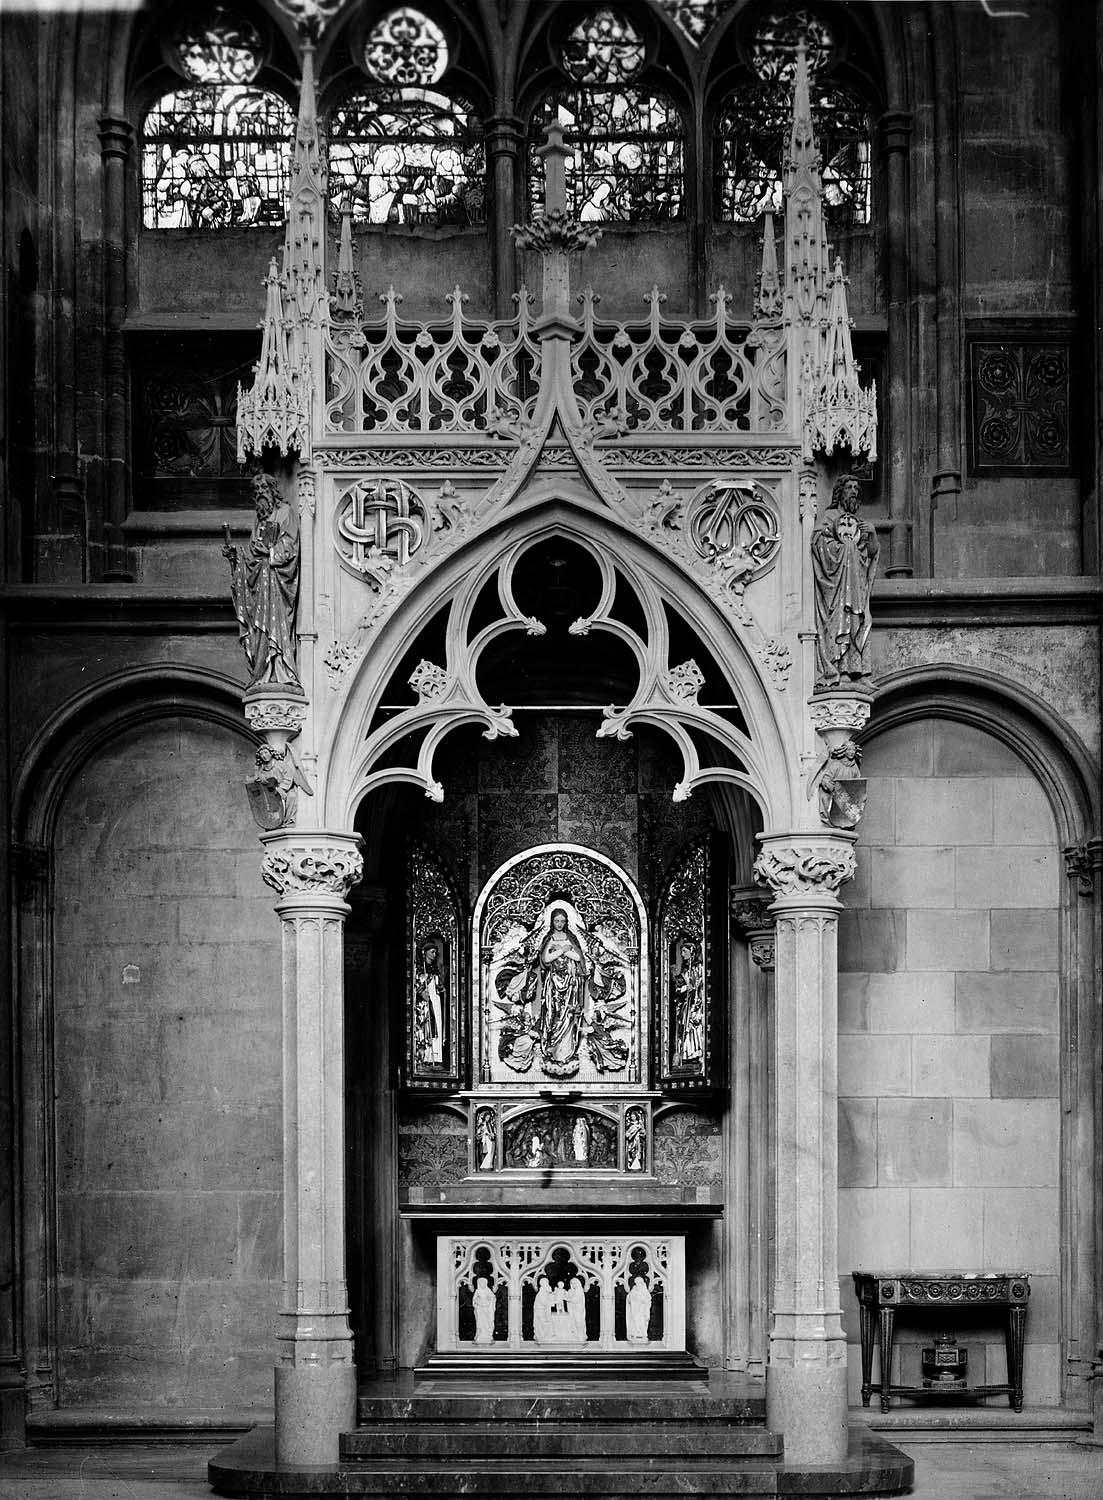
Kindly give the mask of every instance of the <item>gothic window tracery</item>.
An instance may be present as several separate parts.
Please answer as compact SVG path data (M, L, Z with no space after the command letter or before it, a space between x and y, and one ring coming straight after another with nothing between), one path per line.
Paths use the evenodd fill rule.
M414 7L401 6L383 15L370 30L364 49L364 63L370 75L379 82L402 87L417 86L427 87L439 81L448 66L449 56L447 41L443 32L435 22Z
M264 58L264 41L254 23L218 4L181 22L170 41L166 56L186 82L158 98L143 121L141 162L143 223L147 229L220 229L280 225L283 221L294 114L286 100L256 83Z
M755 222L765 210L780 211L791 114L791 84L798 48L803 46L809 62L811 112L821 155L825 211L829 224L836 229L866 224L871 219L871 120L869 108L856 91L840 83L832 74L839 51L838 39L822 17L804 9L768 13L756 27L747 47L748 75L721 101L713 133L714 207L717 219L726 222Z
M571 154L566 163L567 211L583 222L623 221L652 222L681 218L683 211L683 125L679 110L667 95L636 83L647 61L644 41L630 21L617 10L602 6L583 17L559 43L558 63L569 82L544 94L531 119L529 159L530 204L535 216L543 210L544 164L538 153L548 124L559 123Z
M454 226L482 223L485 213L485 159L480 127L468 104L420 86L354 94L334 111L329 128L330 197L335 209L349 204L355 223Z

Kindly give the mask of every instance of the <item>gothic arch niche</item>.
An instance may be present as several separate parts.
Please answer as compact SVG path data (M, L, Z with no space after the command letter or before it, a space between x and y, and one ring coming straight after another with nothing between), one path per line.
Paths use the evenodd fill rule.
M365 882L354 895L348 947L351 1178L349 1267L359 1358L370 1367L417 1366L439 1346L432 1318L435 1254L427 1220L440 1207L496 1202L518 1215L549 1190L564 1209L608 1202L615 1182L635 1179L635 1207L689 1202L702 1216L686 1240L687 1270L707 1291L688 1311L685 1345L714 1364L739 1358L720 1264L747 1259L733 1242L748 1235L747 1218L727 1190L735 1142L728 1096L704 1087L696 1100L662 1088L654 1038L659 1038L656 920L671 867L692 848L723 834L733 862L716 870L725 899L729 881L747 885L760 811L750 792L763 761L749 731L758 716L735 690L712 641L650 591L631 587L639 575L622 547L615 564L575 527L543 525L496 554L488 544L457 590L444 581L418 611L421 628L400 650L380 634L371 700L351 689L344 722L358 726L356 825L365 839ZM498 874L523 865L547 846L624 875L634 888L646 998L638 1075L617 1085L618 1069L582 1068L558 1079L493 1065L484 1079L478 1042L479 900ZM421 858L410 850L429 850L455 900L464 990L451 1013L462 1038L459 1075L419 1067L411 1052L425 948L448 952L447 923L434 915L425 942L411 923L411 876ZM457 1247L468 1279L454 1309L460 1346L475 1345L473 1244ZM567 875L541 894L533 927L577 897ZM729 1067L745 1115L748 1059L723 1045L716 1078ZM499 1269L486 1275L498 1325L506 1316ZM724 990L722 1013L749 1003L743 978ZM517 958L502 982L521 996L527 983L524 963ZM331 764L329 796L339 797L339 764ZM333 759L351 741L339 729ZM603 1075L615 1081L608 1097L597 1087ZM719 925L727 958L727 915Z

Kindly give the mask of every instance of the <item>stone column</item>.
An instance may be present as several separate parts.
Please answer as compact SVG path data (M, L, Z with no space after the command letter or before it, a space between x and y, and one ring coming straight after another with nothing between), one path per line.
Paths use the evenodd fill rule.
M276 906L283 928L284 1299L277 1336L281 1351L275 1374L276 1459L281 1464L336 1464L339 1434L355 1426L356 1387L345 1268L343 926L349 911L346 895L361 876L363 865L357 835L296 829L264 835L263 877L281 896Z
M125 120L106 117L99 122L103 176L103 227L105 340L104 359L104 410L106 525L105 581L133 581L128 565L123 524L126 518L128 499L128 394L123 329L127 306L126 243L126 173L129 154L134 137L133 127Z
M835 1462L847 1452L846 1349L841 1321L837 1257L837 953L838 887L855 874L854 834L811 832L763 835L754 874L773 890L775 968L774 1035L775 1211L774 1286L767 1369L767 1423L784 1436L786 1461L814 1464Z
M517 288L517 257L512 236L512 225L525 217L523 206L517 203L517 188L524 175L521 169L526 142L522 122L515 115L495 115L485 122L484 133L491 186L490 223L493 286L497 317L509 319L517 313L512 300Z

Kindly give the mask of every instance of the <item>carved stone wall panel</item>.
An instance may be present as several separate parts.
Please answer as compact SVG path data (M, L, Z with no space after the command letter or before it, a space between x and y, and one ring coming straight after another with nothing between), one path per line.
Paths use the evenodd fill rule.
M439 1352L528 1353L547 1348L636 1352L646 1349L678 1351L685 1349L685 1236L644 1233L637 1236L558 1236L541 1232L514 1238L441 1235L437 1236L437 1347Z
M426 1190L432 1193L462 1181L468 1171L468 1142L465 1122L451 1110L420 1110L399 1114L397 1134L397 1171L400 1190L407 1193L414 1189L420 1197Z
M721 1124L719 1117L694 1110L676 1109L663 1114L654 1124L653 1171L656 1178L666 1184L697 1188L719 1188L722 1181L722 1147Z
M969 338L969 460L971 473L1071 473L1071 430L1070 426L1072 353L1069 338L1013 335L1001 339L977 334Z

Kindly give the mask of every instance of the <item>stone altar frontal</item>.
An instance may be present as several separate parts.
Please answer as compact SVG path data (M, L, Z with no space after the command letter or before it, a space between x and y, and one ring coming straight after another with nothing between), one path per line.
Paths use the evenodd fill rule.
M437 1351L442 1354L514 1351L526 1355L544 1352L680 1353L685 1351L685 1236L649 1233L632 1236L582 1233L568 1237L544 1234L437 1236Z

